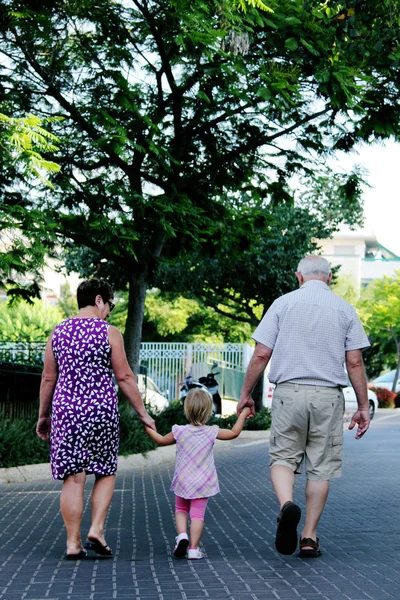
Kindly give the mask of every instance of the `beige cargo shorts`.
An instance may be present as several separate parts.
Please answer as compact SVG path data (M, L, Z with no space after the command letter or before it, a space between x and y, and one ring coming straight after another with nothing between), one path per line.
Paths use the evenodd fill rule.
M341 476L343 439L344 394L339 387L330 387L284 383L277 385L273 394L272 405L272 420L270 440L270 466L281 465L289 467L297 474L302 473L302 466L305 459L307 479L317 481L324 481Z

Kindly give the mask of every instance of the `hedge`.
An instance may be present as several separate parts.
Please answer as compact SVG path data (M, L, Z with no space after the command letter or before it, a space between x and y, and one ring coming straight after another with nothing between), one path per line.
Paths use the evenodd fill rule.
M9 467L32 464L45 463L49 461L49 444L38 438L35 432L36 424L36 418L28 420L10 419L0 420L0 467ZM121 434L119 454L126 455L144 453L157 447L155 443L147 436L138 417L127 403L123 401L120 405L120 414L121 418L120 425ZM150 407L148 410L156 421L157 430L163 435L171 431L172 425L177 424L187 424L181 403L177 401L171 403L162 413L152 413ZM270 409L265 408L253 418L246 421L244 428L248 430L264 430L269 429L271 421ZM222 428L231 428L236 421L236 415L220 418L212 417L208 424L217 424Z

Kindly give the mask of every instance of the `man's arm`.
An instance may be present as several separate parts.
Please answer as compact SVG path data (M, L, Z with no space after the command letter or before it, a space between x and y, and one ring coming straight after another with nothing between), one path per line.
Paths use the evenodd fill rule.
M353 429L357 423L356 439L361 438L368 429L370 424L369 405L367 384L361 350L354 350L346 352L346 365L348 374L352 385L355 392L358 405L358 410L352 417L349 429Z
M254 416L255 412L254 407L254 402L251 396L252 391L254 387L264 371L271 357L273 350L258 342L252 357L247 369L243 385L241 391L239 402L237 406L237 412L238 416L247 405L250 409L250 416Z

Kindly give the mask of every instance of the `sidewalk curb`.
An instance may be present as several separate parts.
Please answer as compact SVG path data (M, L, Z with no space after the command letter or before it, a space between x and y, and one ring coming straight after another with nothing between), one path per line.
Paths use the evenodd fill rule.
M174 464L175 458L175 445L157 448L145 454L136 454L125 456L119 456L118 461L118 471L136 468L145 469L150 467L168 463ZM51 479L51 474L50 463L42 463L8 468L0 468L0 484L6 484L27 482L47 479ZM240 445L240 440L248 442L269 439L270 431L248 431L246 430L241 433L240 438L229 441L222 441L216 440L215 447L216 451L221 449L228 450L234 445Z

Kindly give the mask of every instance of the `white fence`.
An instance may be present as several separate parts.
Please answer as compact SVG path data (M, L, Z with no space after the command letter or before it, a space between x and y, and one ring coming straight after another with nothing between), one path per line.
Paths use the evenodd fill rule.
M240 344L162 343L151 343L147 342L141 344L140 357L141 366L146 368L148 376L152 378L164 394L171 399L179 397L179 389L184 380L185 376L191 373L194 379L207 374L214 364L221 375L217 379L221 385L225 379L228 389L236 390L240 386L243 377L238 377L238 373L244 374L253 350L248 344ZM236 398L238 392L232 391L229 396ZM238 380L236 385L232 385L233 380Z
M141 344L140 355L140 365L153 380L164 394L171 400L179 397L179 389L186 375L191 374L195 378L206 375L214 364L219 374L217 378L220 388L221 395L237 399L246 369L252 355L253 348L246 344L163 343L155 343L147 342ZM34 343L16 342L0 342L0 360L6 362L35 363L40 365L43 361L45 343L41 342Z

